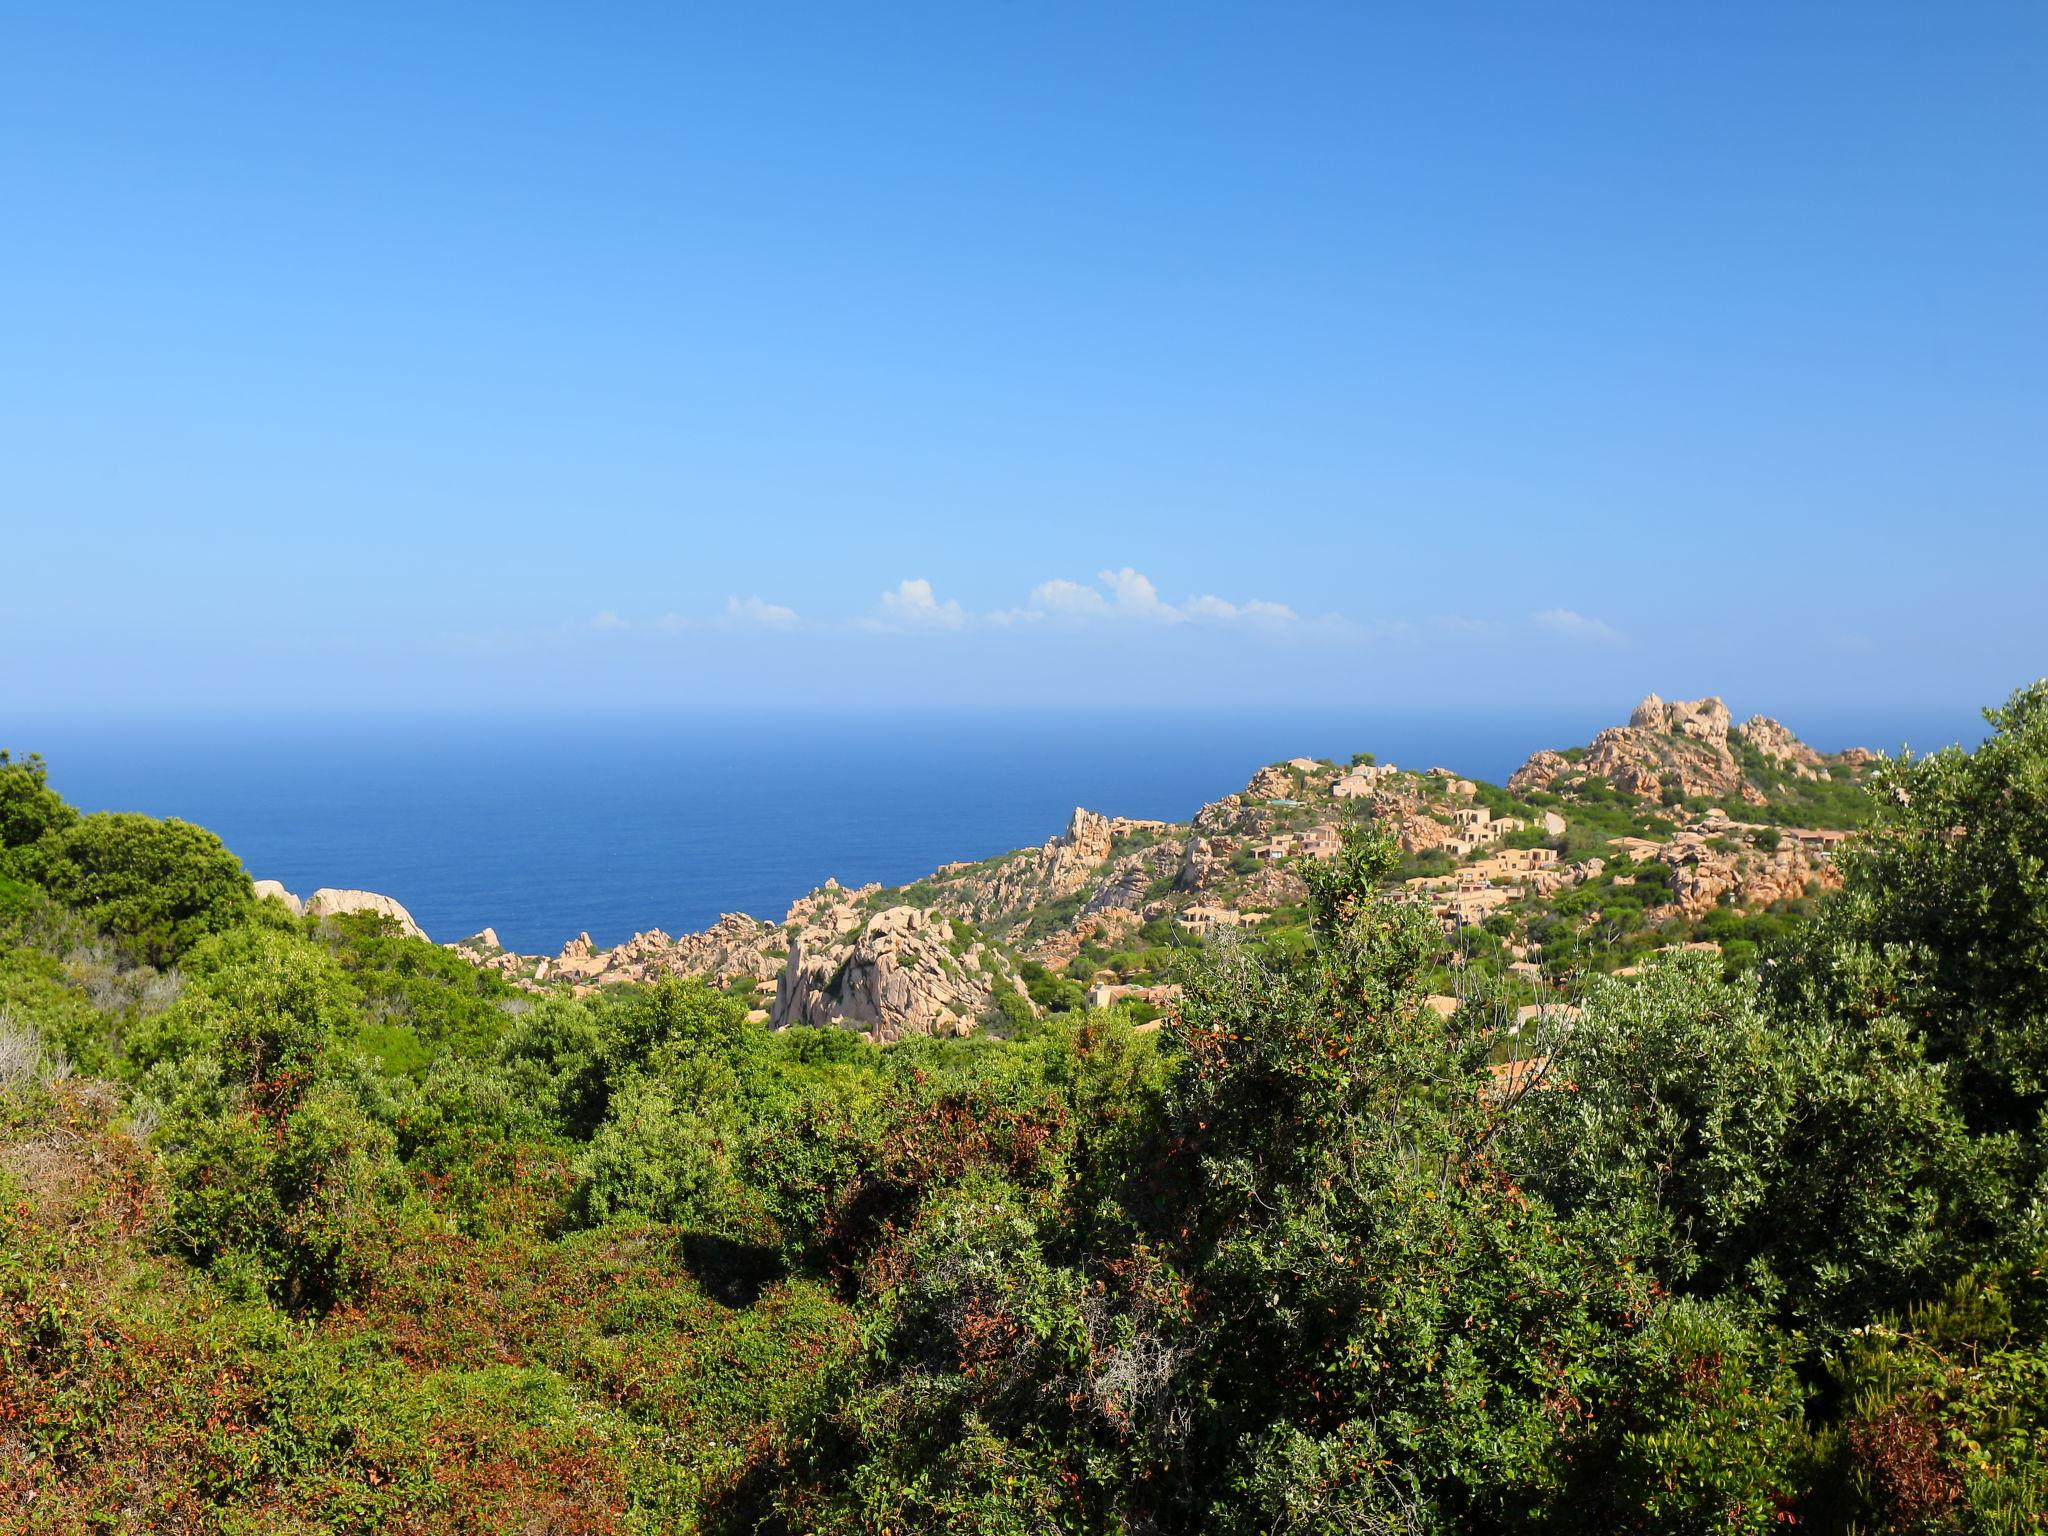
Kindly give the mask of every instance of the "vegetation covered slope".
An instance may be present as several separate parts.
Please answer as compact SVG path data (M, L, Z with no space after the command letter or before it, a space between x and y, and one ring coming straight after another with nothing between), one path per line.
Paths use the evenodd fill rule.
M764 1030L733 1000L690 981L540 999L373 919L301 920L257 902L219 842L182 824L72 814L35 760L0 763L0 1513L9 1529L222 1531L2037 1531L2048 1521L2048 684L2015 695L1985 746L1876 768L1868 836L1839 859L1844 886L1743 973L1682 953L1595 983L1546 1059L1498 1068L1494 1015L1423 1003L1439 932L1424 909L1384 898L1400 854L1370 830L1310 867L1301 944L1206 944L1162 1028L1080 1010L1018 1024L1015 1037L869 1044L840 1029Z

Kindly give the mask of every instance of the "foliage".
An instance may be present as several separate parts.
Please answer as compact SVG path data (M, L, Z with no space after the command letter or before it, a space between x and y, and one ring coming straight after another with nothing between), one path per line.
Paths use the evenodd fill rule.
M1531 1061L1485 1005L1439 1017L1422 993L1451 984L1428 916L1376 894L1400 865L1386 841L1361 832L1265 930L1186 946L1164 925L1130 949L1085 948L1086 972L1182 981L1181 1002L1141 1032L1129 1008L1087 1012L1077 982L1028 963L1000 1037L871 1044L843 1030L758 1028L740 1000L693 981L534 997L369 917L304 923L256 906L226 850L182 823L72 815L28 764L0 761L8 873L0 877L0 1508L18 1530L1074 1532L2037 1532L2048 1508L2048 1164L2043 1132L2048 1052L2048 692L2028 689L1997 713L1984 747L1880 766L1869 839L1843 857L1844 891L1810 905L1655 926L1669 872L1619 861L1531 927L1547 949L1600 969L1688 935L1722 941L1724 958L1677 953L1584 985L1578 1018ZM1476 935L1455 989L1480 998L1502 932ZM1594 800L1591 835L1643 814Z
M76 812L48 787L47 766L39 754L31 753L19 758L0 748L0 855L35 843L48 833L67 827L78 819Z
M255 905L248 878L238 860L208 831L177 820L159 820L130 813L95 813L46 830L22 859L23 868L58 901L149 963L160 966L175 962L201 938L224 931L248 917Z

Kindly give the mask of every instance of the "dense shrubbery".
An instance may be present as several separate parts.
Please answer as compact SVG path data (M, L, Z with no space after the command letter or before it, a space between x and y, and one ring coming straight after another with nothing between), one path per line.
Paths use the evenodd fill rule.
M1743 920L1755 972L1683 955L1590 987L1579 1025L1513 1069L1483 1008L1443 1018L1421 1002L1439 956L1426 918L1374 896L1397 857L1370 835L1318 871L1300 930L1189 953L1183 1007L1156 1033L1083 1009L1074 981L1027 966L1040 1014L1007 1020L1008 1038L871 1046L842 1031L765 1032L734 999L690 983L537 1000L371 918L301 922L250 903L238 865L204 832L140 817L74 817L33 761L0 761L0 1499L12 1529L742 1531L2035 1531L2048 1519L2048 1136L2048 687L2016 696L1983 749L1890 765L1875 775L1871 832L1815 919ZM1166 958L1141 949L1106 957L1120 974L1156 976Z

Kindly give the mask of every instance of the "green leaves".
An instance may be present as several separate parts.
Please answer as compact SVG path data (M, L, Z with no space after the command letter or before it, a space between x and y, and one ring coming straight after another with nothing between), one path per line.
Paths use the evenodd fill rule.
M160 967L174 963L204 937L226 931L250 915L255 902L246 871L212 833L178 820L159 820L130 813L97 813L52 827L17 859L21 867L58 899L144 961Z

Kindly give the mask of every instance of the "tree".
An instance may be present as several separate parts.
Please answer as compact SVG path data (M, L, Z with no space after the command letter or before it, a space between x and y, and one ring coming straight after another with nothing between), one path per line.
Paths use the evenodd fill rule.
M1875 824L1839 861L1846 886L1800 965L1787 976L1787 990L1852 1017L1888 1011L1908 1021L1932 1060L1951 1072L1957 1106L1978 1134L2009 1132L2035 1138L2048 1100L2048 680L2015 692L2004 707L1984 712L1993 734L1971 753L1954 746L1926 756L1885 761L1870 775Z
M57 794L48 788L46 764L39 754L31 753L19 758L0 748L0 853L33 844L47 833L67 826L77 820L77 813Z
M28 872L58 901L72 908L145 962L161 967L172 964L202 938L225 931L247 917L255 904L250 881L241 864L211 832L176 819L160 820L132 813L95 813L45 831L26 856Z

